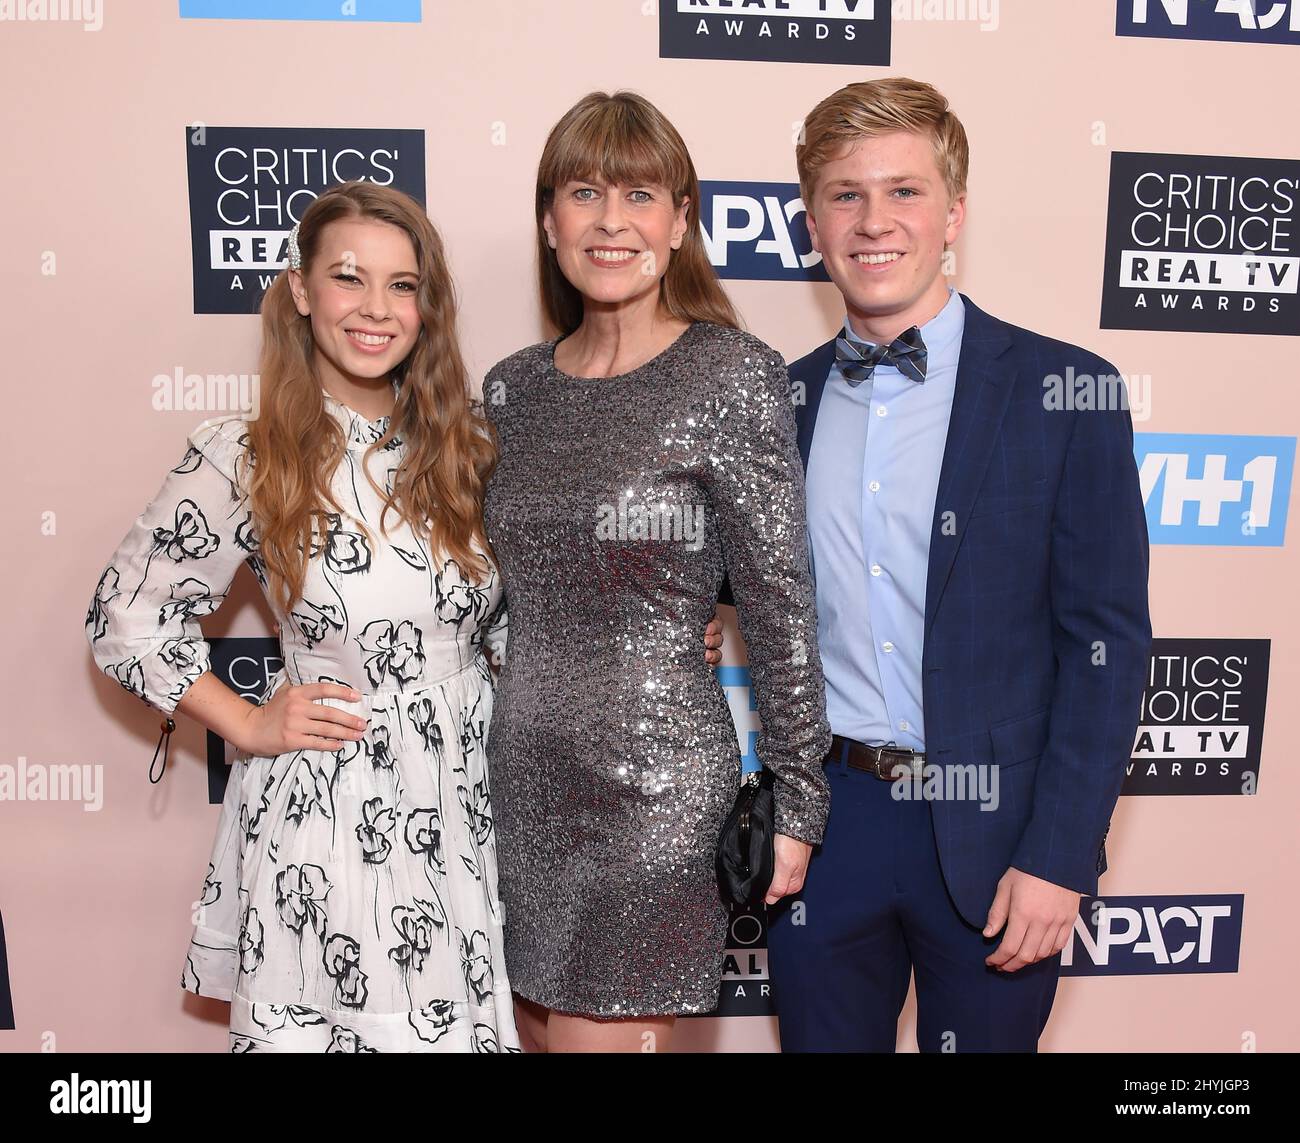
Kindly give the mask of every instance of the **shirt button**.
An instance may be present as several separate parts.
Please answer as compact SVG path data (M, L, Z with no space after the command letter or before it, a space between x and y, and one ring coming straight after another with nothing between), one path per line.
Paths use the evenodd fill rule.
M885 406L881 405L877 406L876 413L878 417L883 417L887 415L887 410Z
M894 644L890 641L885 641L882 645L882 649L887 653L891 653L894 649Z
M900 720L899 726L901 730L906 731L909 729L909 724L907 720Z
M871 575L876 577L880 576L882 571L881 567L877 564L873 564L870 569Z
M868 485L869 490L874 493L879 491L880 487L879 481L873 480Z

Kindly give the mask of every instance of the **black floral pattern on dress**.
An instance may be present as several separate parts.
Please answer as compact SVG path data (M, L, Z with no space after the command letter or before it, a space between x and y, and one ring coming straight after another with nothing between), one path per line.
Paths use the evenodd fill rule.
M485 933L477 930L471 935L467 935L464 931L458 930L461 944L461 961L467 987L472 991L478 1004L482 1005L492 993L493 986L490 943Z
M335 983L335 995L338 1003L346 1007L363 1008L368 995L368 976L361 970L360 961L361 951L358 942L344 934L332 934L325 942L322 956L326 973Z
M436 902L416 899L413 906L396 905L392 910L391 921L400 938L399 943L388 950L388 954L397 964L418 972L423 969L424 963L432 948L434 933L443 931L447 924L446 914Z
M277 909L283 924L300 935L309 927L323 942L328 921L324 906L326 897L333 886L319 865L306 864L302 866L290 865L277 874L275 892Z
M327 1054L378 1054L378 1049L366 1045L355 1031L335 1024L331 1029L331 1041L325 1050Z
M362 808L363 821L356 826L356 834L362 848L363 861L369 864L381 864L388 858L392 845L387 835L394 831L396 822L394 811L384 806L381 798L376 797L365 801Z
M435 574L435 612L440 620L459 629L466 620L472 620L476 627L487 614L491 605L488 590L466 581L457 562L453 559L446 559L443 564L442 570Z
M409 1023L421 1040L435 1044L450 1032L457 1020L454 1003L449 1000L437 1000L408 1015Z
M158 624L161 628L176 619L184 620L193 619L214 613L219 602L205 582L193 577L186 578L170 586L170 599L160 607Z
M373 555L364 533L343 529L341 517L338 513L328 513L327 518L329 526L325 539L323 554L327 567L336 573L345 574L369 571Z
M106 635L108 619L106 608L121 595L119 588L119 574L116 568L109 564L102 574L99 580L84 624L94 643Z
M413 727L420 738L426 750L432 753L437 761L441 762L444 744L443 731L436 718L436 711L432 702L427 698L422 698L409 704L407 708L407 714Z
M389 619L370 621L356 638L364 654L363 665L371 686L376 688L396 684L399 688L420 679L425 659L422 646L422 631L407 619L395 624Z

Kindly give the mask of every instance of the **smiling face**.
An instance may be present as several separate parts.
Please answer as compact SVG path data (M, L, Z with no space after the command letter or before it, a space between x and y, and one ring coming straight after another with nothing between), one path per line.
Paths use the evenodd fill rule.
M419 277L416 252L409 236L397 226L376 220L355 218L332 221L322 229L316 253L306 272L290 271L291 288L298 311L311 319L318 375L324 380L332 373L362 383L387 377L412 351L422 327L417 301Z
M844 297L851 325L864 338L879 343L890 341L912 325L921 325L935 316L947 302L947 287L942 271L943 250L956 239L965 218L965 193L951 201L931 141L920 133L894 132L859 140L819 169L806 220L814 248L822 254L828 273Z
M673 250L680 248L686 230L688 199L675 207L669 188L654 184L609 184L599 181L572 180L557 188L542 220L549 244L556 254L561 273L590 302L614 306L639 299L658 289Z

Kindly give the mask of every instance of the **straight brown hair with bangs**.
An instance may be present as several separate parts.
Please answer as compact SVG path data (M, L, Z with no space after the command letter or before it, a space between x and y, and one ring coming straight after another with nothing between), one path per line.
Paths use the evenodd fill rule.
M667 187L677 208L688 198L686 230L680 248L672 253L661 283L660 304L662 311L682 321L707 321L737 329L740 322L708 258L698 223L699 187L696 172L684 141L668 119L645 98L628 90L613 93L593 92L579 100L550 131L540 162L535 190L540 294L547 322L564 336L573 333L583 322L583 296L565 277L547 240L543 220L557 189L572 180L597 180L620 185L651 184Z

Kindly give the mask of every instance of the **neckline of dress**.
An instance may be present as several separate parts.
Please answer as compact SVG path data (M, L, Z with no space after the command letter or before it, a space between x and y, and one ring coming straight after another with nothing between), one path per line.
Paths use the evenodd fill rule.
M322 385L321 392L325 407L345 429L348 447L365 450L375 441L379 440L388 429L391 419L391 414L386 414L374 420L370 420L358 411L334 397ZM392 384L395 397L400 391L400 383L393 379ZM395 437L393 444L402 443Z
M577 383L603 383L618 382L635 376L659 363L690 340L698 329L702 328L706 323L699 319L695 320L661 351L653 357L632 369L616 375L596 377L585 377L568 373L558 367L554 362L555 348L565 335L551 339L547 344L546 363L552 373L562 380Z

